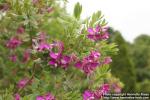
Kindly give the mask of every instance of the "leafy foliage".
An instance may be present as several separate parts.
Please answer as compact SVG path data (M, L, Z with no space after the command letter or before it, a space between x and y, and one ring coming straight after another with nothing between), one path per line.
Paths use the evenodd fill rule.
M73 17L67 13L65 8L66 0L5 0L0 2L0 4L4 6L0 12L0 52L1 50L0 57L0 92L2 92L0 99L10 100L19 94L23 100L35 100L39 96L46 98L45 93L52 93L56 99L61 100L82 100L82 93L87 89L93 90L97 88L108 81L105 81L111 78L107 76L110 72L109 64L111 61L110 57L107 61L106 57L116 54L117 51L116 44L107 42L107 39L102 39L98 41L92 41L87 37L89 28L91 28L99 26L101 28L96 34L103 36L107 30L105 27L107 23L100 12L95 13L90 17L82 21L80 18L82 7L78 2L75 6ZM89 58L87 61L88 63L85 68L76 68L75 64L82 59L85 60L85 58ZM95 66L94 64L90 66L91 58L94 63L99 64L93 69L89 69L87 68ZM87 75L84 72L85 69L92 71L93 72ZM72 55L74 55L76 61L73 61ZM7 9L3 9L6 7L4 4L8 4L7 5ZM92 54L95 57L90 58ZM85 66L83 61L83 63L81 67ZM58 58L58 53L60 54Z
M125 84L124 89L125 92L134 92L135 90L136 77L135 74L136 76L135 72L135 68L128 53L127 45L125 41L121 35L121 33L117 31L112 30L112 36L111 41L116 42L118 45L119 51L118 55L114 55L113 58L114 61L113 61L111 66L112 72L113 75L119 78L120 78L121 81Z

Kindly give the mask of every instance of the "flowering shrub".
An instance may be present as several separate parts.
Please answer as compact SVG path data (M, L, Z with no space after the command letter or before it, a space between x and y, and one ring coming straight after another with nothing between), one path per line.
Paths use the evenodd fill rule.
M105 93L111 92L111 84L109 84L110 77L107 77L110 72L109 64L112 62L111 55L115 54L118 50L115 44L108 41L109 37L109 28L101 12L94 13L92 16L84 20L80 20L80 15L82 10L82 6L78 3L75 5L74 12L74 17L68 14L65 9L66 0L59 1L51 0L4 0L1 2L0 19L1 25L0 30L1 34L0 35L0 48L1 52L0 60L1 70L0 89L2 93L2 99L12 100L13 98L16 100L70 100L90 100L101 99Z

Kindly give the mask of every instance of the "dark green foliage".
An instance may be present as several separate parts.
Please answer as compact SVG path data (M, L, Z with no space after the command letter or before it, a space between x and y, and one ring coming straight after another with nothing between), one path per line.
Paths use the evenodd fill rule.
M150 80L145 80L142 82L137 83L136 87L137 87L136 91L139 92L148 92L149 94L150 90Z
M120 32L116 31L113 31L113 29L111 34L112 38L111 41L116 42L114 43L118 44L119 51L118 55L115 55L111 58L113 58L113 61L111 65L112 73L115 76L119 78L120 78L121 81L125 84L124 89L125 92L133 92L135 89L135 84L136 80L135 75L135 69L132 63L127 50L127 45L125 41L121 35Z
M150 57L150 36L146 35L142 35L138 36L135 40L133 44L130 44L128 45L130 56L132 59L132 60L134 63L136 69L135 72L136 70L137 83L138 81L137 86L137 91L139 92L143 91L141 92L150 92L149 84L150 84L150 59L149 61Z

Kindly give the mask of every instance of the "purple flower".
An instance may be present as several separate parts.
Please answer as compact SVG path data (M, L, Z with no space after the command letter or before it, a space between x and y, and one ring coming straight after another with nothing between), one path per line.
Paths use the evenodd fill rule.
M20 88L23 88L26 84L28 81L28 80L29 79L25 78L21 80L20 80L17 85L19 89Z
M37 95L36 100L44 100L46 99L42 96L38 96Z
M20 97L21 96L17 93L16 95L15 93L14 99L17 100L21 100Z
M49 61L49 65L51 65L55 67L58 67L58 63L57 60L53 59L52 59Z
M112 61L111 57L106 57L103 62L103 64L108 64L112 62Z
M87 30L89 34L86 36L90 39L96 41L101 40L105 40L109 38L109 34L107 30L109 29L104 27L103 29L101 26L97 25L96 28L88 28L88 30Z
M91 74L96 68L97 67L101 64L99 62L100 54L100 53L96 51L91 51L90 55L87 56L80 61L79 61L75 63L75 67L80 69L84 71L84 73L89 74Z
M52 48L51 45L50 45L46 43L40 43L37 49L37 50L41 52L42 51L46 50L50 50Z
M25 31L24 27L23 26L19 26L17 30L17 33L20 34L24 33Z
M104 94L108 93L110 89L110 88L109 84L103 84L100 89L103 93Z
M100 88L95 91L94 94L95 98L100 99L106 94L109 92L110 88L109 84L103 84Z
M16 62L17 58L17 56L16 55L12 55L8 58L13 62Z
M46 93L48 94L42 96L38 96L37 95L36 100L55 100L55 98L51 93Z
M103 84L100 88L94 91L86 90L83 94L83 100L98 100L102 98L105 94L109 92L110 88L108 84Z
M67 56L63 56L61 59L61 66L64 68L68 67L69 64L71 60L71 57Z
M89 62L85 64L83 62L83 68L81 69L85 72L83 73L90 74L96 69L96 68L99 64L100 63L94 62Z
M55 55L51 56L53 55L50 56L51 58L50 62L49 60L49 65L52 65L56 67L60 66L61 67L65 69L68 67L71 61L71 57L69 56L58 55L60 56L58 57Z
M60 58L61 57L61 53L58 53L50 52L49 55L51 58L55 59L55 60Z
M55 100L55 98L51 93L47 93L44 97L45 97L45 100Z
M71 61L71 57L66 55L63 55L64 45L62 42L54 42L52 45L52 49L49 54L50 58L49 65L55 66L55 67L59 66L65 69L69 66L69 64ZM55 51L53 50L57 50L57 52Z
M11 49L15 49L17 47L21 44L21 41L15 37L13 37L7 42L6 46Z
M95 100L94 93L92 91L88 90L86 90L83 94L83 100Z

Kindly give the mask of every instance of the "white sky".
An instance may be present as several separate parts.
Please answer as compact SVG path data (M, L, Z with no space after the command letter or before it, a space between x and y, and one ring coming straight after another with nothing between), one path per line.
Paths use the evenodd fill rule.
M89 16L94 12L101 10L103 14L104 14L106 19L109 23L109 25L120 31L125 39L128 41L133 42L134 39L139 35L143 33L145 34L149 34L150 36L150 0L68 0L69 2L67 5L68 12L72 13L73 11L74 5L76 2L80 2L82 4L83 8L82 14L82 18L85 18Z

